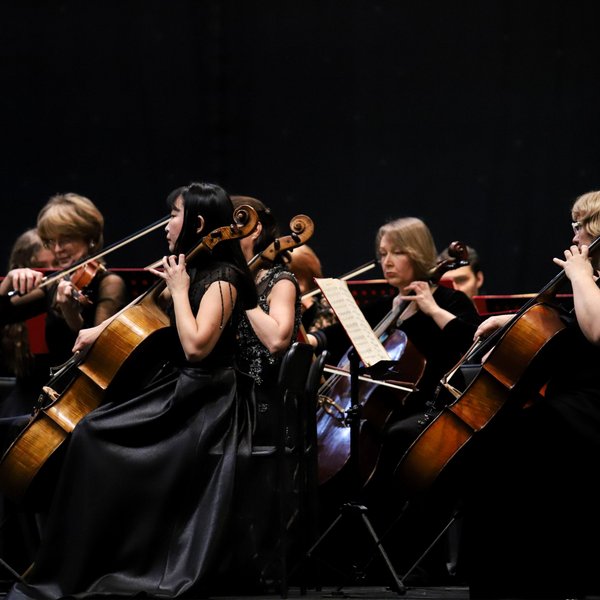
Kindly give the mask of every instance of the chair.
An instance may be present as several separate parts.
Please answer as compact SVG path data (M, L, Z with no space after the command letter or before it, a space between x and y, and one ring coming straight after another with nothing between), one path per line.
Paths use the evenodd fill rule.
M287 598L290 572L289 563L290 555L295 552L293 531L304 527L305 520L306 476L305 462L306 436L306 388L314 356L312 347L307 343L295 342L284 355L279 369L278 386L280 401L276 403L276 438L271 445L254 446L251 455L252 486L246 493L253 495L255 504L262 487L270 489L276 498L276 540L268 545L261 538L263 532L258 532L258 550L263 553L258 562L263 571L268 571L269 565L274 565L274 576L277 580L279 591L282 598Z
M298 411L299 424L298 429L301 433L301 446L299 450L299 520L300 540L299 549L300 557L297 566L300 573L300 590L302 594L306 594L306 572L307 554L311 546L319 536L318 519L318 445L316 416L318 405L318 392L321 386L324 368L329 356L329 351L323 351L311 364L305 386L305 399L302 409Z

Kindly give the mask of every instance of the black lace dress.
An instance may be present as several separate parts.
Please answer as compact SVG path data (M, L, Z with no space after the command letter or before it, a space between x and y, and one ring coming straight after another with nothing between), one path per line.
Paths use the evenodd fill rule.
M239 314L237 307L210 356L198 363L179 362L174 369L132 397L114 395L80 421L68 442L34 568L27 579L28 585L17 583L7 596L12 600L28 598L57 599L68 596L122 598L144 593L145 597L167 598L198 597L209 592L212 579L228 565L222 560L231 542L229 528L234 496L250 447L250 396L246 378L233 367ZM197 273L189 293L195 311L209 283L219 280L224 302L230 301L230 285L240 289L237 272L224 265L218 271Z
M242 494L238 496L236 514L238 535L236 547L236 577L242 590L247 593L249 589L266 590L278 575L277 571L282 550L278 540L278 519L280 515L280 497L281 489L276 455L268 452L268 448L273 446L277 438L277 403L283 402L277 382L282 355L272 355L257 337L246 316L241 319L238 337L240 368L250 374L254 382L256 419L252 442L255 453L252 458L249 478ZM276 265L268 271L266 275L258 284L258 304L265 312L269 313L268 297L274 285L283 279L292 280L297 288L297 298L295 306L295 323L291 342L296 341L301 319L300 292L293 274L280 265ZM284 503L287 513L286 521L293 524L298 500L297 486L293 485ZM292 481L295 465L290 463L286 465L291 472L287 475Z
M272 444L276 438L274 411L272 404L280 396L277 386L279 370L283 354L274 355L264 346L255 333L245 313L241 318L239 330L239 365L240 369L251 376L255 383L256 405L257 414L255 431L253 437L254 445ZM259 307L268 314L269 310L268 298L274 285L278 282L285 279L292 281L297 289L295 309L295 322L291 341L296 341L301 322L301 309L300 292L295 276L282 265L274 265L266 274L257 285Z

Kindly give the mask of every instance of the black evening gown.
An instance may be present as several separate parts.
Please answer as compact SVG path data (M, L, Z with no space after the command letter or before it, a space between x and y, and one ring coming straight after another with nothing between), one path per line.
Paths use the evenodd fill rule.
M267 448L276 445L278 437L278 409L283 401L278 384L279 371L284 353L272 355L256 335L247 317L243 316L240 322L238 339L239 353L239 367L254 380L255 412L252 446L255 451L250 468L250 475L242 492L237 498L236 513L238 532L238 540L235 551L235 572L239 584L234 591L244 590L263 591L271 587L271 582L279 577L278 567L283 550L280 545L279 538L280 496L283 491L276 454L267 456L258 447ZM296 287L295 322L291 340L296 341L301 321L300 291L295 277L284 265L275 264L257 284L258 306L268 314L269 310L268 298L274 285L281 280L291 280ZM284 501L289 540L295 539L294 524L298 501L298 484L292 483ZM293 459L286 461L287 479L295 481L294 472L296 466ZM295 552L293 548L287 552L288 560L292 560Z
M211 580L228 566L221 560L234 540L228 539L233 498L249 448L251 387L234 366L235 335L238 317L237 308L212 353L200 363L184 363L138 394L127 398L112 398L80 420L68 442L38 554L27 584L17 583L8 594L8 599L40 598L44 599L104 597L116 598L140 595L159 598L197 597L210 592ZM236 285L238 276L231 268L223 267L216 273L199 273L189 293L195 310L207 285L216 279ZM222 283L225 302L230 297L227 283Z

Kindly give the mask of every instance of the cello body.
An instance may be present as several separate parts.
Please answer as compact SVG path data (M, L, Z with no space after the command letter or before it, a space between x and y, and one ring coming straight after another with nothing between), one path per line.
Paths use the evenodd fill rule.
M74 364L71 380L61 393L46 386L43 391L50 400L50 404L33 415L28 423L8 448L0 461L0 490L14 501L21 499L44 464L55 453L82 418L101 404L109 391L124 381L127 376L139 378L139 369L132 368L143 352L145 364L154 355L162 355L173 339L168 316L147 296L143 301L129 308L112 321L99 337L81 362Z
M430 487L442 471L473 439L476 434L482 430L503 411L513 408L520 409L536 394L547 380L565 328L556 309L545 302L540 302L529 307L507 327L500 339L481 366L479 372L458 398L443 408L418 436L405 453L395 471L394 476L405 488L413 493L419 493Z
M319 391L319 406L317 414L318 464L319 484L323 484L330 480L349 463L351 451L350 424L345 416L351 405L350 379L345 377L337 377L334 383L327 381ZM381 446L377 434L382 432L393 412L401 407L409 392L388 389L375 383L359 381L359 393L361 407L360 442L361 451L358 459L361 484L366 484L374 474L379 458ZM401 330L395 330L385 341L384 345L391 359L397 362L391 377L402 383L416 384L422 375L425 367L424 359ZM347 367L350 363L347 352L339 363L340 368ZM364 426L368 421L369 427Z
M118 313L100 334L81 360L65 367L71 378L63 391L59 392L45 385L43 392L51 402L37 411L5 452L0 461L0 491L15 501L21 500L44 465L56 452L83 417L103 403L108 393L115 389L122 391L132 385L143 386L144 376L151 377L156 367L166 360L176 335L166 314L159 305L158 299L165 286L161 278L147 291ZM258 215L253 208L243 205L234 210L234 224L211 231L185 256L188 261L199 252L212 250L217 243L229 239L237 239L248 235L257 227Z

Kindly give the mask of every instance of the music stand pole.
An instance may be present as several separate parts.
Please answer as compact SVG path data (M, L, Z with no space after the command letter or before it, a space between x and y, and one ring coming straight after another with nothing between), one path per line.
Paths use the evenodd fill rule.
M339 513L331 524L305 555L309 560L312 553L337 525L344 516L359 517L373 541L390 574L394 587L398 594L403 595L406 591L404 584L397 574L388 556L367 515L368 510L366 506L359 503L357 499L360 492L360 473L359 466L361 406L359 399L359 375L361 374L360 359L354 347L352 347L348 354L350 369L350 394L351 406L346 412L346 419L350 424L350 449L349 464L351 471L352 499L340 507Z

